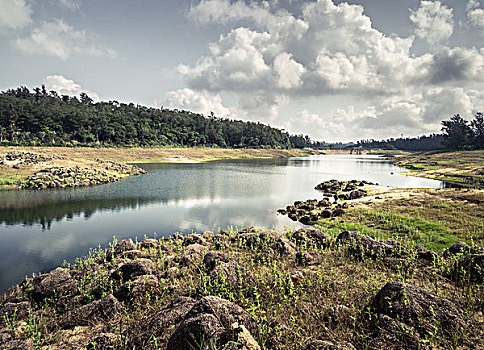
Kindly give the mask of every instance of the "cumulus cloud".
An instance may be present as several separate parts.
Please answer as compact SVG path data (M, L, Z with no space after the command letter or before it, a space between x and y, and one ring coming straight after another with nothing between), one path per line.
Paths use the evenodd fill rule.
M210 115L212 112L219 117L234 117L234 114L232 110L223 106L222 99L218 94L210 94L207 92L197 92L187 88L183 89L168 92L163 99L157 100L155 101L155 105L173 109L188 110L206 115Z
M74 55L102 56L115 57L117 53L111 49L102 48L91 43L91 39L88 33L83 30L79 31L74 29L73 27L62 20L57 19L51 22L43 22L32 30L29 36L18 38L12 41L14 47L23 52L29 54L35 54L56 57L65 60Z
M480 29L484 32L484 9L480 7L480 3L479 0L469 0L466 7L468 20L469 20L470 25L474 26Z
M80 84L77 83L70 79L68 79L61 75L50 75L43 78L43 83L48 91L54 90L60 95L79 96L81 92L87 93L89 97L90 97L96 102L100 100L99 95L96 93L82 88Z
M411 11L410 18L415 25L415 35L430 42L433 51L416 56L412 51L415 36L403 37L384 34L373 27L371 19L365 15L362 5L352 5L344 2L336 4L331 0L293 3L291 7L300 6L297 16L282 7L282 1L203 0L189 8L187 19L200 25L221 24L232 28L209 45L208 52L194 64L178 66L176 70L187 86L191 101L204 101L210 96L217 96L216 104L222 115L233 114L242 119L256 119L284 126L291 132L306 132L318 139L314 126L320 130L336 128L340 139L345 134L361 137L356 127L370 134L383 129L400 134L400 128L406 134L417 134L431 130L438 131L440 127L431 116L437 115L438 106L446 106L451 114L462 108L464 113L479 104L475 98L466 99L471 90L451 90L482 83L484 75L484 49L456 47L451 48L443 44L452 36L454 23L452 10L438 1L421 1L419 8ZM328 95L357 96L365 101L368 107L360 111L351 106L337 109L330 113L314 113L306 109L288 121L278 115L287 102ZM236 108L224 107L224 97L236 98ZM186 95L186 91L179 90L168 96L175 102L177 97ZM339 138L331 130L322 134L334 140ZM452 96L463 103L450 103ZM196 102L182 103L185 107ZM199 105L197 111L204 111ZM439 93L437 88L445 89Z
M421 0L420 7L416 10L410 10L410 20L415 24L415 32L417 36L427 41L432 46L446 42L452 35L454 27L453 10L444 5L439 1L429 1Z
M0 0L0 32L3 28L16 29L24 27L32 22L31 16L32 14L32 10L29 4L24 0Z

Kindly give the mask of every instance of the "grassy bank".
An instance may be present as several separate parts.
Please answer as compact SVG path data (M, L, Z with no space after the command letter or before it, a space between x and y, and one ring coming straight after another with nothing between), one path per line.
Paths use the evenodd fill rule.
M423 258L409 246L408 254L395 244L393 250L359 250L358 242L332 235L330 231L305 230L280 232L247 229L239 232L227 231L156 240L113 242L111 249L94 251L74 265L32 278L6 292L0 299L0 311L6 315L0 323L0 334L10 342L25 342L38 349L70 349L87 347L93 349L165 349L172 350L211 349L382 349L479 348L483 346L483 295L482 282L476 284L469 275L454 272L462 254L451 257L435 254ZM236 318L251 332L242 337L227 330ZM385 294L389 287L403 288L403 294L388 294L381 302L378 296Z
M418 153L400 157L396 165L412 170L409 175L435 179L462 186L469 187L484 188L484 151L459 151L457 152L428 152Z
M393 189L383 187L370 193L370 196L357 201L350 201L351 205L341 217L318 221L319 226L338 231L343 229L356 230L378 239L395 239L415 245L421 245L436 251L442 251L458 241L464 241L471 245L477 245L484 246L484 191L480 190L430 189Z
M61 147L1 147L0 152L0 189L12 189L18 187L28 177L39 171L48 167L76 167L92 169L100 171L106 171L106 163L114 162L123 163L186 163L203 162L226 159L274 158L283 157L301 156L318 153L314 151L304 150L256 149L228 149L206 148L91 148L81 147L77 148ZM25 163L21 163L1 161L5 156L11 152L35 154L48 159L44 161ZM110 167L108 174L121 178L130 175Z

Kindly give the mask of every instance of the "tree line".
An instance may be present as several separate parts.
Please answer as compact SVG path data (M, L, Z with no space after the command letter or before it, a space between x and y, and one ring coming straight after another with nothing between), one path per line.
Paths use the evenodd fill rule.
M43 86L32 91L25 87L21 87L4 91L0 94L0 144L9 145L27 145L38 146L53 145L74 146L78 145L89 146L97 145L108 146L177 146L194 147L199 146L237 148L302 148L311 146L310 137L302 135L291 135L285 131L257 122L246 122L216 117L213 113L208 117L188 111L174 109L154 108L114 101L95 103L85 92L76 97L64 95L60 96L56 91L49 91Z
M482 113L476 113L473 120L469 121L463 118L458 113L448 120L441 122L442 126L442 134L432 134L428 136L422 136L411 138L402 138L383 140L379 141L375 140L360 140L356 145L366 149L378 148L391 150L393 149L413 151L451 150L479 150L484 149L484 118Z

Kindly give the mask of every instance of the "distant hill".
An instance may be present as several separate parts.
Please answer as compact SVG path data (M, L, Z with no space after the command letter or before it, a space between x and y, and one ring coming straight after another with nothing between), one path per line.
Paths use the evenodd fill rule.
M290 135L286 132L260 123L240 121L218 118L213 115L206 117L200 114L185 111L154 108L114 101L94 103L86 93L81 93L79 98L65 95L60 96L54 91L48 92L43 86L32 91L25 87L4 91L0 95L0 144L9 145L59 145L68 146L82 145L91 146L95 145L110 146L181 146L192 147L199 146L237 148L303 148L312 144L309 137L301 135Z

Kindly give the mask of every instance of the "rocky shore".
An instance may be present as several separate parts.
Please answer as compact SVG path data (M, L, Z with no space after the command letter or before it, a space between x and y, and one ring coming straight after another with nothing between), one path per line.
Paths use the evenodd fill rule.
M71 187L90 186L108 183L118 181L125 177L144 174L147 172L136 166L115 162L96 159L85 166L80 166L75 162L64 157L58 156L50 156L29 152L23 152L13 151L5 154L0 160L0 166L19 170L34 171L34 174L26 177L17 187L23 189L32 189L39 190L49 188L62 188ZM65 166L64 164L71 164L74 166Z
M8 289L0 298L0 349L166 349L173 350L212 349L381 349L480 348L484 347L483 290L484 250L460 242L448 248L444 254L394 241L379 241L356 232L345 231L333 237L313 228L282 232L250 228L239 231L206 232L184 236L175 233L171 238L113 242L109 249L95 251L72 266L66 266L28 279Z
M338 200L348 201L365 197L368 195L368 191L363 188L368 185L375 185L367 181L356 181L358 180L346 181L330 180L319 184L314 188L321 191L326 195L322 200L310 199L303 201L295 201L293 205L289 205L284 209L278 209L279 214L286 215L294 221L298 221L304 224L308 224L316 222L320 220L334 217L338 217L344 214L346 209L351 205L347 202L339 203Z

